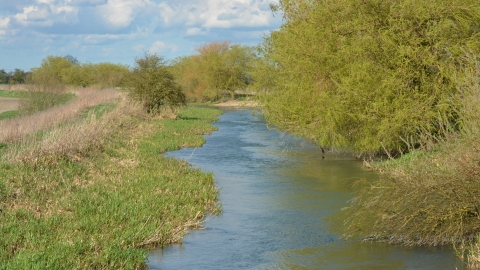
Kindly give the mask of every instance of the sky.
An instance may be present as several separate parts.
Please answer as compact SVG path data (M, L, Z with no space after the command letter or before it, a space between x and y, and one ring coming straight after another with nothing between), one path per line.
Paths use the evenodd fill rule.
M133 66L136 57L140 57L147 53L155 53L169 60L182 56L194 54L195 48L213 41L229 41L233 44L256 45L262 42L263 36L280 27L282 21L280 16L273 16L269 5L278 3L278 0L0 0L0 68L8 72L18 68L28 72L31 68L40 67L42 59L50 55L59 56L72 55L82 63L93 63L108 62Z

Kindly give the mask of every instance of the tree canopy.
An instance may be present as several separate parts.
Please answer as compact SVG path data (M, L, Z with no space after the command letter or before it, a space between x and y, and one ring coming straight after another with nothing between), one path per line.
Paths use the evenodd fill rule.
M198 101L203 100L217 100L222 96L223 92L228 92L233 97L236 90L244 89L249 82L248 73L249 64L255 57L253 48L240 45L232 45L227 41L222 42L214 42L208 43L196 48L197 54L176 59L173 65L172 70L177 80L183 87L189 99Z
M437 118L447 119L452 125L456 125L456 114L452 99L457 90L456 82L463 74L466 53L480 53L480 2L473 0L438 1L392 0L342 0L336 1L280 0L279 4L273 6L273 10L282 15L285 22L278 31L272 31L259 48L265 58L255 71L258 92L263 93L262 98L267 119L280 128L309 138L321 145L336 146L346 146L360 153L375 153L384 149L402 151L405 147L405 141L416 141L421 131L435 134L442 127Z

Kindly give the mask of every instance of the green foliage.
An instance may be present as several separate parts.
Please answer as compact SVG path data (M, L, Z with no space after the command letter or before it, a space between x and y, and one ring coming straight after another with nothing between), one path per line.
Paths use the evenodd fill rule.
M467 64L462 72L465 76L454 82L459 86L455 106L458 110L458 127L442 124L445 128L440 135L424 134L421 148L413 151L397 159L373 165L381 174L381 178L373 183L368 183L360 190L358 195L342 213L346 220L344 232L348 236L368 236L372 239L412 245L422 245L455 244L460 251L461 257L466 248L468 252L466 256L471 269L477 269L479 252L478 240L480 229L479 219L480 215L478 199L480 195L480 151L478 147L480 140L480 63L475 56L470 54L464 59ZM448 123L449 119L445 115L439 117L438 122Z
M27 75L23 70L19 69L15 69L15 70L11 76L10 80L10 84L20 84L25 83Z
M4 119L8 119L13 118L19 115L19 112L15 110L13 111L7 111L0 113L0 120Z
M18 98L24 98L28 97L28 93L25 91L12 91L0 90L0 95L1 97Z
M4 69L0 69L0 84L5 84L9 83L10 84L19 84L25 83L27 77L27 73L24 71L20 69L16 69L13 71L7 73Z
M104 63L96 63L98 64L87 63L81 64L75 57L68 55L66 56L49 56L42 60L42 63L40 67L32 69L32 73L30 75L30 82L39 85L47 86L45 88L61 88L67 85L72 86L80 86L85 87L94 85L103 88L108 88L119 87L123 85L125 77L128 75L129 71L128 67L120 64Z
M73 99L75 95L71 93L66 93L34 91L27 92L28 96L20 101L20 113L29 115L57 106L64 104ZM35 86L29 86L33 89L35 89Z
M66 84L73 86L80 86L84 87L91 86L95 85L101 88L106 88L121 87L124 83L124 81L129 72L128 67L123 65L118 64L106 63L99 63L95 64L89 63L74 65L66 71Z
M419 140L421 130L435 135L443 128L435 121L439 115L445 116L452 125L456 125L458 118L451 99L457 90L455 79L463 76L462 67L466 65L463 58L466 52L480 53L480 2L472 0L459 0L455 1L371 0L362 1L354 0L329 1L283 0L274 8L283 15L285 22L278 31L273 31L261 47L261 53L265 56L254 76L257 86L257 92L261 93L267 119L280 128L311 139L321 145L338 146L347 146L360 153L375 153L384 149L401 152L407 148L402 139Z
M136 64L131 73L131 77L129 83L131 90L131 95L133 99L141 103L144 108L147 112L156 112L165 106L173 107L186 104L185 96L180 87L175 81L173 76L168 69L164 60L155 54L145 54L144 58L138 58L135 60Z
M180 58L176 60L172 68L174 74L176 79L185 91L187 98L191 101L214 101L221 98L224 92L228 92L233 99L236 90L243 90L250 83L248 75L250 62L256 57L252 48L240 45L232 45L228 42L212 42L196 48L198 54Z
M3 69L1 69L0 72L0 84L4 84L8 83L8 73Z
M41 67L33 68L29 78L29 82L36 85L44 92L61 92L64 90L66 83L68 70L72 68L73 64L69 61L63 57L59 56L48 56L42 60Z

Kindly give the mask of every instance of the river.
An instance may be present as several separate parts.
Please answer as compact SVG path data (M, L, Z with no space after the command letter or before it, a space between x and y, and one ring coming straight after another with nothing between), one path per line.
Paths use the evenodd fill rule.
M347 155L326 153L324 160L320 149L300 138L295 138L267 128L265 120L260 116L247 109L225 109L219 121L214 124L220 129L207 137L203 147L195 149L188 148L165 154L174 157L187 160L197 168L213 173L220 195L223 212L206 220L205 229L192 231L183 239L183 243L150 252L147 264L152 269L168 270L173 269L464 269L462 263L449 248L435 247L405 247L380 243L364 243L354 240L344 240L331 229L342 225L326 218L341 210L352 197L351 183L361 178L375 179L376 173L362 169L362 163Z

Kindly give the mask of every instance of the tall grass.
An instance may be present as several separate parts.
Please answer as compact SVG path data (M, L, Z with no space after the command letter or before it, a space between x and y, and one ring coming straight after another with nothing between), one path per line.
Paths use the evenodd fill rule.
M28 84L16 84L12 85L10 84L6 84L4 85L0 85L0 89L2 90L9 91L26 91L28 88Z
M218 212L213 176L192 168L186 162L160 156L159 153L167 149L199 146L205 141L199 134L210 133L214 128L209 124L220 111L208 109L187 109L179 120L147 116L139 108L134 106L128 100L120 99L119 104L109 111L103 111L101 118L96 110L52 128L48 124L45 133L31 142L25 143L28 139L15 140L9 144L0 161L0 208L2 212L0 222L0 269L143 269L149 249L180 241L189 228L200 227L206 212Z

